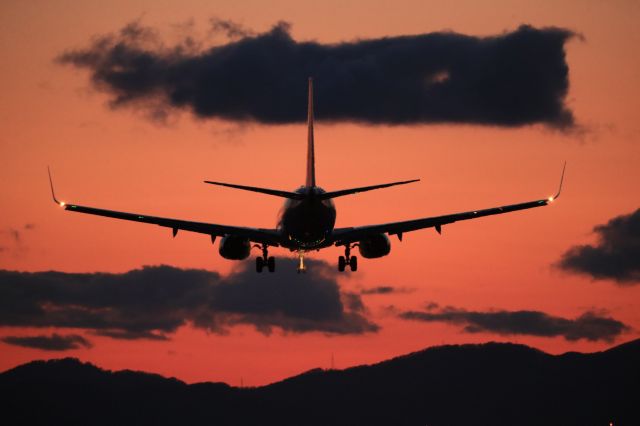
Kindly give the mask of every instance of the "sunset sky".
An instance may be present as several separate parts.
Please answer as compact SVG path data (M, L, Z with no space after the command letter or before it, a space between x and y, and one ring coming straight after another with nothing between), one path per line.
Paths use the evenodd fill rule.
M639 337L640 321L640 230L640 190L640 55L639 3L632 1L529 2L519 1L271 1L4 1L0 7L0 85L0 363L1 371L32 360L73 356L105 368L145 370L191 382L218 381L249 386L265 384L314 368L345 367L379 361L434 345L502 341L524 343L548 352L595 351ZM197 115L188 108L170 108L160 121L145 99L113 107L114 92L92 83L91 70L60 59L62 54L92 48L97 38L115 34L131 23L154 30L165 48L194 39L200 51L267 33L280 22L287 22L292 40L326 45L446 31L473 37L501 36L526 24L539 29L554 27L574 33L564 43L570 85L563 106L573 114L573 124L535 123L515 126L444 122L394 124L347 120L323 120L322 100L317 99L315 135L317 184L328 191L420 177L419 183L336 199L337 227L372 224L446 214L544 198L555 193L565 159L567 170L561 199L547 207L446 225L441 235L430 229L405 234L402 243L394 236L389 257L360 260L358 272L338 274L335 267L342 250L335 247L309 254L310 266L307 276L295 274L295 254L278 248L270 250L279 260L276 274L253 275L254 256L240 263L222 259L206 235L181 232L174 240L169 229L62 211L51 200L46 169L51 165L58 198L84 205L159 216L241 226L273 228L283 199L202 184L204 179L291 190L305 183L306 128L303 122L279 124ZM155 322L165 314L181 325L144 329L153 335L108 333L98 326L31 321L20 304L29 297L6 288L40 276L9 273L59 271L61 284L73 274L111 273L104 282L145 266L170 265L171 289L212 285L242 299L241 288L275 289L264 301L284 308L267 320L251 311L239 317L228 314L228 305L171 304L174 293L137 293L131 305L107 307L119 315L135 317L138 307ZM327 302L339 302L342 331L332 332L325 323L302 323L287 286L298 286L305 301L304 288L324 292ZM577 267L559 266L571 248L588 244L598 249L601 236L625 262ZM509 321L526 311L556 332L536 332L525 327L486 325L479 319ZM306 79L291 80L287 89L301 95L300 115L306 114ZM200 309L218 315L219 321L201 325ZM230 23L243 34L227 34L213 23ZM39 350L55 341L69 350ZM192 284L193 269L209 271ZM47 300L54 312L60 302L53 296ZM73 305L80 311L99 308ZM165 270L146 268L146 274Z

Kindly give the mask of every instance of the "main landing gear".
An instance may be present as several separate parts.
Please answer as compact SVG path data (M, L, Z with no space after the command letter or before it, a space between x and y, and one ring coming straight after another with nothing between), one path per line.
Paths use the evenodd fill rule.
M262 245L257 245L253 246L262 249L262 257L256 257L256 272L261 273L265 265L270 273L275 271L275 258L272 256L268 256L268 246L264 244Z
M351 245L347 244L345 247L345 256L339 256L338 261L338 269L340 272L344 271L347 264L353 272L357 271L358 266L357 257L350 255Z

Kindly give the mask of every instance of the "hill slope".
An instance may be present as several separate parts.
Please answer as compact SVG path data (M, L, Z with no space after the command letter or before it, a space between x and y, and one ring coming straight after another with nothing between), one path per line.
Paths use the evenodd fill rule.
M17 419L10 424L179 424L378 425L607 425L612 421L616 425L640 425L640 339L602 352L589 354L571 353L555 356L521 345L491 343L480 345L445 346L432 348L373 365L356 367L340 371L315 370L261 388L234 388L222 383L204 383L188 385L176 379L167 379L157 375L130 371L112 372L72 359L32 362L0 374L0 391L2 395L2 418Z

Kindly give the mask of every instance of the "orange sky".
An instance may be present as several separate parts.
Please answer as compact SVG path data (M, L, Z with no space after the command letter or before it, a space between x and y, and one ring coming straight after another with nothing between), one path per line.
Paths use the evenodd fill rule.
M458 326L397 320L384 309L390 304L403 309L419 309L428 301L470 309L538 310L572 319L589 309L603 309L633 328L618 341L638 337L640 289L563 273L551 266L569 247L594 241L593 226L638 209L640 109L639 5L635 2L519 2L335 1L217 2L184 0L179 2L132 1L4 1L0 7L0 85L0 247L0 268L20 271L123 272L146 265L169 265L229 272L234 264L219 257L206 236L184 233L172 240L169 230L153 226L65 213L51 203L45 167L51 164L60 198L86 205L233 225L274 227L280 199L201 184L206 179L292 190L304 182L306 139L305 125L272 126L197 120L187 113L180 114L164 127L129 109L110 110L106 95L91 90L87 73L53 63L53 59L66 49L86 46L94 35L115 31L134 19L161 30L168 40L180 36L177 24L194 19L196 30L203 34L210 15L232 20L260 32L281 20L291 22L294 39L330 42L447 30L473 35L498 34L524 24L565 27L584 36L566 44L571 83L567 101L582 131L564 133L537 126L508 129L477 126L429 125L387 127L324 123L317 110L316 151L318 184L328 190L421 177L420 183L337 199L338 227L438 215L546 197L555 191L564 159L568 164L563 197L550 207L444 226L442 237L431 229L408 234L400 244L394 236L390 256L375 260L361 259L360 270L341 279L342 287L352 290L383 285L415 289L403 294L362 296L372 319L382 326L381 332L359 336L326 336L320 333L264 336L247 326L234 327L225 337L183 326L168 342L123 341L91 336L94 348L52 353L0 343L0 371L33 359L73 355L111 369L131 368L175 376L189 382L207 380L249 385L263 384L319 366L328 368L333 353L337 367L373 362L435 344L497 340L522 342L554 353L570 350L600 350L610 345L605 342L568 342L561 338L506 337L463 333ZM341 250L330 248L312 256L334 264ZM55 330L19 330L3 327L0 335L49 333ZM27 222L35 226L15 242L7 230L22 229ZM291 256L288 252L275 249L275 256Z

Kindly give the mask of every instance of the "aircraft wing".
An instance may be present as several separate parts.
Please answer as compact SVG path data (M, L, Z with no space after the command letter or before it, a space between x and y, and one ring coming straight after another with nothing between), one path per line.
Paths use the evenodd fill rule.
M459 213L404 221L358 227L342 228L335 228L333 234L333 241L335 245L343 245L359 241L369 235L376 234L386 233L390 235L397 235L402 240L402 233L414 231L421 229L434 227L439 234L443 225L452 223L463 220L468 220L493 215L506 213L538 207L546 206L559 197L561 191L565 168L563 166L563 170L558 191L556 195L548 198L480 210L476 210Z
M336 245L343 245L347 243L356 242L372 234L386 233L390 235L398 235L401 239L403 233L414 231L426 228L435 227L438 232L441 232L441 227L446 224L450 224L458 221L505 213L537 207L544 206L552 202L548 199L543 199L534 201L527 202L480 210L471 211L446 215L396 222L358 227L344 228L336 228L333 234L334 240Z
M76 212L101 216L124 220L153 224L169 228L172 228L174 238L179 230L194 232L210 235L212 237L228 235L234 235L247 238L251 241L255 242L264 243L274 246L279 246L281 241L280 232L276 229L269 229L231 226L159 217L140 214L116 211L85 206L59 201L56 197L53 186L50 170L48 170L52 197L55 203L62 207L66 210Z
M58 202L65 210L131 221L153 224L173 229L174 235L180 230L195 232L215 236L234 235L244 237L254 242L265 243L269 245L276 246L280 245L280 233L275 229L269 229L229 226L202 222L198 222L167 218L139 214L108 210L72 204Z

